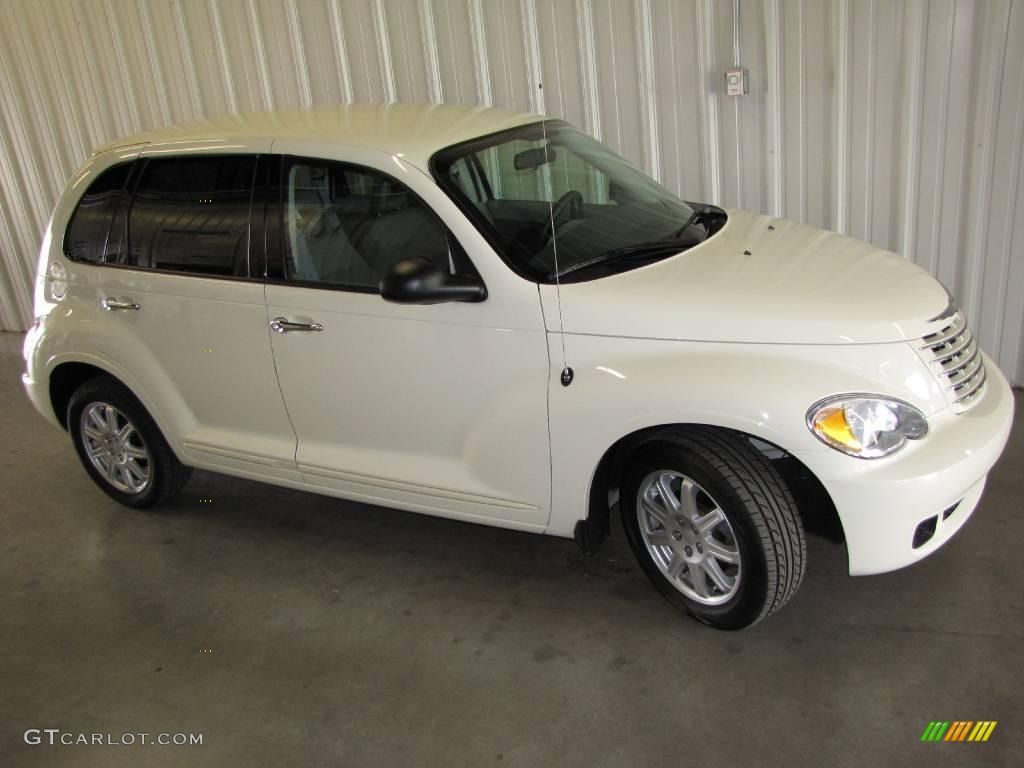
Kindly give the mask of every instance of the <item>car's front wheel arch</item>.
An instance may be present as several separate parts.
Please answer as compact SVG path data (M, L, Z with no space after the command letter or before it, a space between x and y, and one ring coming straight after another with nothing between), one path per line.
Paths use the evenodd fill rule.
M737 430L704 423L671 423L637 430L623 436L607 448L594 468L588 494L587 517L576 524L576 541L585 555L595 554L610 531L610 517L619 501L623 476L630 457L647 444L685 434L692 429L710 430L736 436L749 442L772 462L795 501L804 529L810 534L817 535L837 544L845 543L841 521L831 496L812 470L802 461L784 448L762 437Z

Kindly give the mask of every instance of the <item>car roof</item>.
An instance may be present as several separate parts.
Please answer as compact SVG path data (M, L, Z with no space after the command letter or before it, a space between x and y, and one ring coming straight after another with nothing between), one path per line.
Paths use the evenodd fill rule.
M120 139L97 148L94 154L134 145L154 145L188 141L241 140L305 140L371 149L397 155L425 169L431 156L440 149L481 136L542 120L540 115L512 112L490 107L431 104L397 103L380 104L361 103L225 115L161 128Z

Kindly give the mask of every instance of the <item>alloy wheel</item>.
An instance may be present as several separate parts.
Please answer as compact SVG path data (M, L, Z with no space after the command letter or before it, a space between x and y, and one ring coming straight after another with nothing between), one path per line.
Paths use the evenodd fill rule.
M690 477L672 470L659 470L648 474L639 486L636 511L642 540L653 561L675 589L690 599L704 605L719 605L731 599L737 593L742 575L742 561L735 534L728 518L711 495Z
M152 461L148 450L140 434L124 413L109 403L93 402L84 408L81 415L81 438L87 455L92 465L111 486L120 492L133 495L141 493L147 488L151 480Z

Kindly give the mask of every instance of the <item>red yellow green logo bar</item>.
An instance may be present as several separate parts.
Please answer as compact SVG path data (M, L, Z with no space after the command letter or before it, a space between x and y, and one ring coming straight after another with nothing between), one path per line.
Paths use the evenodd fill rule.
M934 721L929 723L921 737L922 742L935 742L939 741L956 742L982 742L988 740L998 721Z

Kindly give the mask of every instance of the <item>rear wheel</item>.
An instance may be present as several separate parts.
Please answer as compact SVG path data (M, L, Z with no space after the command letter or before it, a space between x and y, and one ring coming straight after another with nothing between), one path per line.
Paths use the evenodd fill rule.
M138 508L148 508L167 500L179 492L191 475L191 469L180 463L147 411L128 389L111 377L101 376L85 382L70 398L67 422L72 439L83 466L97 485L112 498L125 505Z
M796 592L802 579L806 555L804 533L792 497L774 467L739 434L706 428L694 428L641 447L628 467L622 484L620 505L627 537L645 572L662 594L675 606L706 624L723 629L742 629L777 611Z

